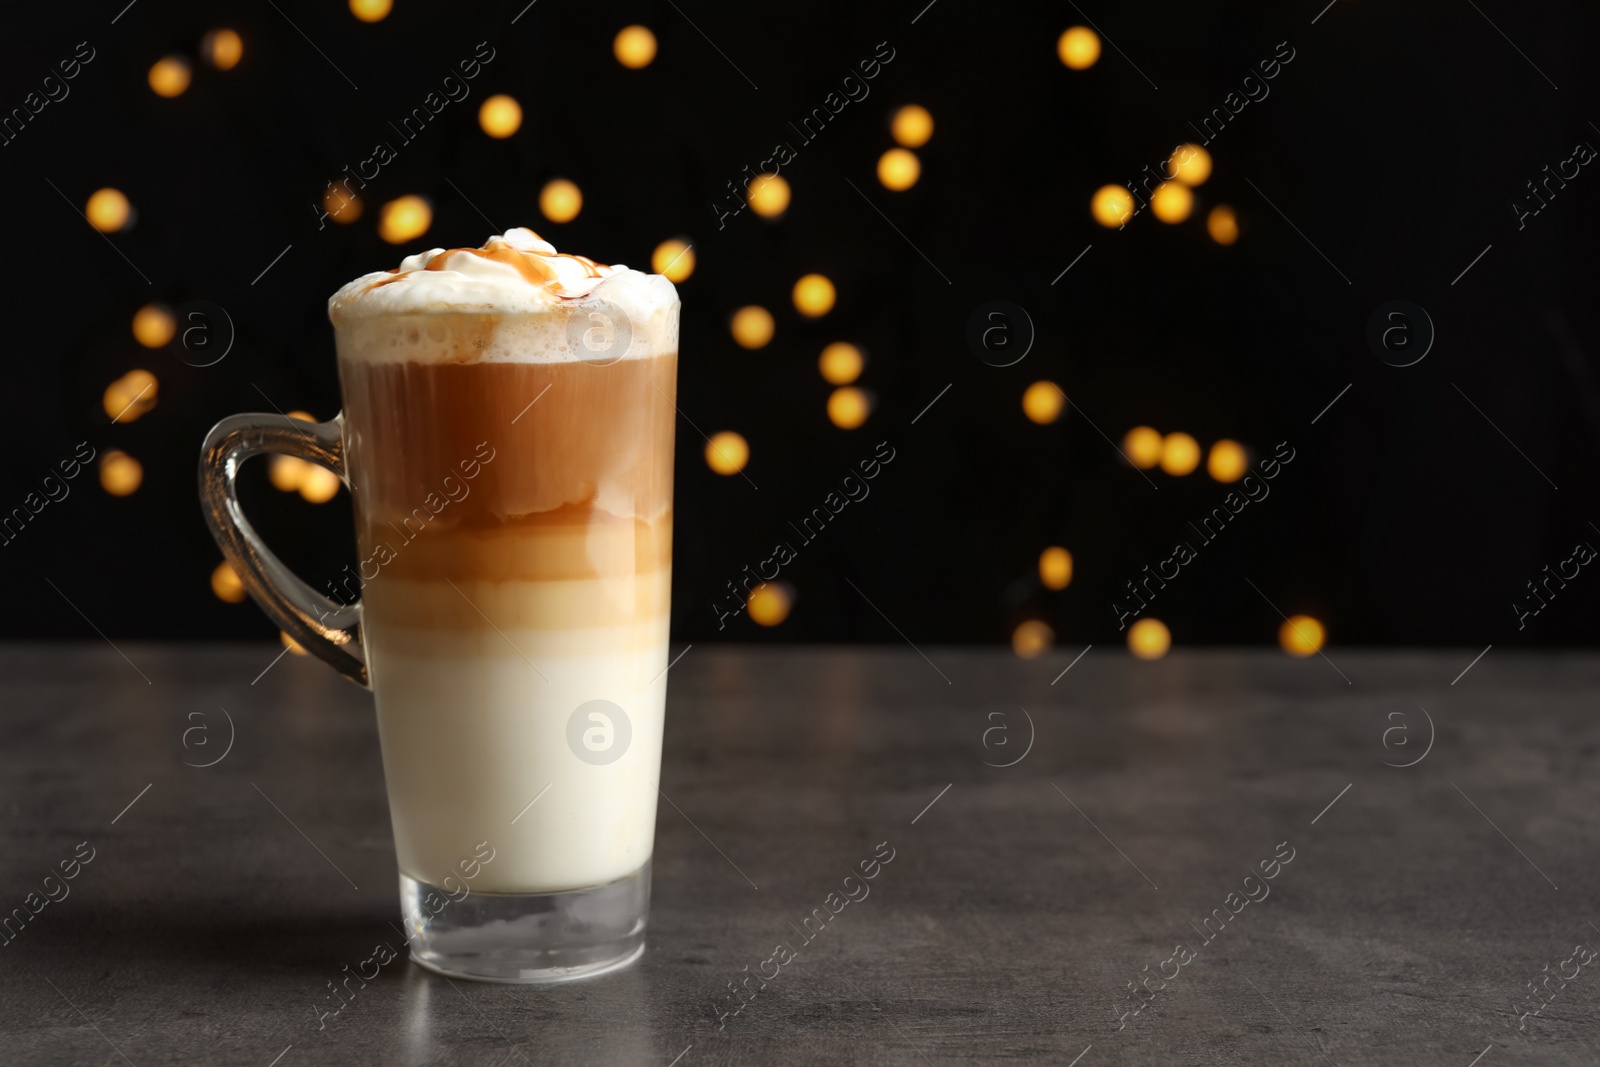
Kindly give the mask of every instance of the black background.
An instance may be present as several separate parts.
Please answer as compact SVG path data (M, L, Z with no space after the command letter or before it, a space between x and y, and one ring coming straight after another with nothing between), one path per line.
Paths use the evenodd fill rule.
M1510 604L1527 581L1600 534L1593 479L1600 416L1591 243L1600 179L1587 168L1520 231L1510 202L1581 141L1600 144L1592 82L1593 18L1581 4L1351 2L1273 4L1007 5L915 0L880 5L399 1L383 23L359 23L342 3L7 5L0 45L0 108L10 110L84 40L97 57L1 154L9 343L0 508L9 512L78 441L129 451L144 464L144 485L126 499L104 494L91 470L0 552L6 637L267 636L274 628L254 606L218 602L208 584L217 555L194 494L198 442L220 416L275 404L329 418L340 405L325 298L345 280L431 246L477 244L496 226L530 225L567 250L643 267L661 239L689 236L699 263L682 294L678 499L673 628L676 639L900 641L884 614L913 641L1005 642L1021 617L1045 618L1063 643L1119 641L1110 599L1227 492L1204 474L1140 476L1109 445L1137 423L1298 453L1266 501L1252 506L1151 605L1179 644L1274 642L1281 609L1321 617L1334 644L1582 644L1600 635L1593 609L1600 581L1586 570L1520 633ZM1120 232L1095 226L1086 209L1093 191L1155 164L1284 40L1296 57L1209 147L1216 166L1188 222L1168 227L1145 213ZM789 620L768 631L741 617L719 632L711 601L883 440L897 459L784 574L798 595ZM315 586L355 559L346 498L318 506L269 488L262 463L246 477L246 504L269 542ZM359 223L319 230L314 205L326 183L365 157L481 41L496 49L467 102L451 105L372 182ZM127 326L140 304L221 304L238 329L229 357L205 370L136 345ZM719 231L712 201L781 139L796 145L790 211L775 224L745 212ZM834 339L861 345L878 408L858 431L833 427L815 358ZM1439 335L1427 359L1403 370L1380 363L1363 339L1373 309L1399 297L1425 306ZM1038 332L1027 359L1003 370L979 362L965 340L973 309L995 297L1025 307ZM873 176L896 106L926 105L938 124L913 190L891 194ZM243 35L244 61L227 73L196 63L192 87L171 101L148 90L148 66L224 25ZM811 145L789 130L882 42L896 57ZM136 365L160 378L159 405L135 423L112 425L100 406L106 384ZM407 192L430 198L435 219L428 235L398 250L375 235L379 204ZM73 209L106 184L129 194L138 225L107 243ZM749 481L708 471L698 431L738 430L752 446ZM1113 40L1090 71L1068 71L1054 53L1058 34L1089 17ZM801 320L788 300L794 279L815 269L837 282L839 305L820 321ZM753 353L731 342L726 317L747 302L776 313L776 341ZM1040 377L1059 382L1076 407L1050 427L1023 418L1021 391ZM538 189L555 175L576 180L586 200L575 222L551 226L537 212ZM519 98L526 121L508 142L481 133L476 106L495 91ZM611 38L631 21L653 28L661 51L643 72L614 62ZM1038 586L1037 553L1051 543L1072 549L1077 574L1059 594ZM1235 206L1243 234L1232 248L1208 240L1203 217L1218 202Z

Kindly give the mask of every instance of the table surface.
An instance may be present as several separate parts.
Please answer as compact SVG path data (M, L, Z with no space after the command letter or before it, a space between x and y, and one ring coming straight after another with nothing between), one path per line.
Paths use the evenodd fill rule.
M1491 652L1452 684L1475 652L1334 652L1334 661L1238 651L1191 652L1144 664L1117 652L1060 650L1035 661L971 649L696 647L672 669L648 951L624 972L550 988L451 982L398 958L332 1017L327 989L397 933L396 872L370 698L313 660L276 656L268 646L98 645L0 648L4 837L0 908L41 908L0 950L0 1064L607 1064L808 1063L1303 1064L1592 1064L1600 1060L1600 965L1574 946L1599 944L1596 869L1600 656ZM895 858L808 943L795 930L884 841ZM729 985L758 971L781 940L797 955L735 1015ZM46 874L91 849L65 897L39 905Z

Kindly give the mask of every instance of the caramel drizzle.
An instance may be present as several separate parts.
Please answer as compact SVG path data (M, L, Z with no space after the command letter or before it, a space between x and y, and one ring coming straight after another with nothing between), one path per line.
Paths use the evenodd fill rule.
M464 253L512 266L529 284L549 286L559 281L559 275L542 261L552 258L570 259L579 263L584 267L586 278L600 278L603 265L585 256L563 253L524 252L505 244L499 244L491 248L458 248L445 250L431 258L422 270L439 271L449 269L445 264L449 257L458 253ZM385 272L396 276L373 283L367 291L401 280L412 272L396 267Z

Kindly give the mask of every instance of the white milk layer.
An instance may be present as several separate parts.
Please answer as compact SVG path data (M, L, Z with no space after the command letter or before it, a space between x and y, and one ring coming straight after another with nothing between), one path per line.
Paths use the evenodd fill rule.
M517 629L484 631L475 654L464 654L462 633L453 636L447 656L428 655L428 632L381 626L363 635L374 685L383 758L399 866L406 875L436 886L454 872L485 841L495 854L470 883L472 891L507 893L553 892L604 884L635 871L651 859L666 687L668 619L584 630L589 653L574 654L571 633ZM572 737L573 712L597 699L616 706L592 705L580 715L576 739Z

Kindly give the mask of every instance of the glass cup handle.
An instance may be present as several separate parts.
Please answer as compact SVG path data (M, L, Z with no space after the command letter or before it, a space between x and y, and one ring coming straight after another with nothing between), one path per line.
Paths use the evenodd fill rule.
M199 487L205 517L218 546L258 605L281 629L305 648L363 687L370 687L360 632L360 603L343 604L322 596L291 572L260 539L237 502L236 477L245 459L263 453L281 453L315 463L337 474L348 489L350 483L345 473L342 413L329 422L308 423L278 415L252 413L229 416L214 426L205 439L199 466Z

